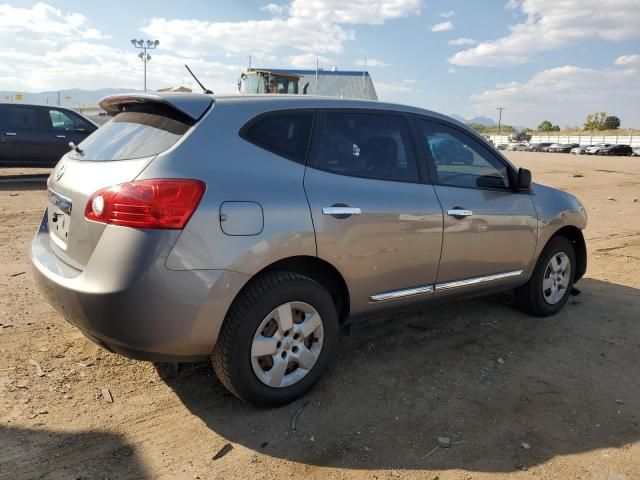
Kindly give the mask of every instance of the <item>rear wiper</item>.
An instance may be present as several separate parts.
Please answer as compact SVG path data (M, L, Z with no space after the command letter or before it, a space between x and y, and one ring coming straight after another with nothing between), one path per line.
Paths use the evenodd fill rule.
M84 153L82 149L79 147L73 142L69 142L68 145L70 148L72 150L76 152L81 155Z

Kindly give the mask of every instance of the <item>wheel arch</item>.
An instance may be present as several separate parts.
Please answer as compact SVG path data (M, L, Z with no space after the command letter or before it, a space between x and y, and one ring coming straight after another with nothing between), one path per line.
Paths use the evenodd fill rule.
M301 255L281 259L272 263L265 267L256 274L254 279L266 272L282 270L293 272L309 277L324 287L330 294L335 304L339 320L341 324L348 318L350 301L349 292L346 282L343 277L335 267L326 261L314 256Z
M577 282L586 273L587 265L587 256L586 243L582 231L577 226L569 225L559 229L552 234L546 243L548 243L553 237L562 236L569 240L573 244L576 260L576 272L574 281Z

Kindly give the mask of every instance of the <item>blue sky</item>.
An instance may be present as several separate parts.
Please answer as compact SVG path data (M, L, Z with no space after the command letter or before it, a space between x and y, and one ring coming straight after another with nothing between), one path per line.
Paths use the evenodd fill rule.
M448 114L496 117L496 107L505 106L504 120L510 124L535 126L546 118L562 126L580 125L588 112L603 110L619 116L626 127L640 127L640 2L636 0L466 0L306 0L221 2L215 1L152 2L143 0L99 2L53 1L42 3L13 0L0 6L0 90L37 91L79 87L89 89L108 87L142 88L142 66L130 44L131 37L159 39L160 46L149 65L149 86L156 88L190 82L182 64L189 63L209 88L217 92L233 92L240 72L251 54L254 66L312 68L317 57L324 68L359 69L364 57L381 100L417 105Z

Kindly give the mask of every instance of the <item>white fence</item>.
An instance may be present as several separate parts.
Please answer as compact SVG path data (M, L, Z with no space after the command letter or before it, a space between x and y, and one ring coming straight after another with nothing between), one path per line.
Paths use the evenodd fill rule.
M640 147L640 135L596 135L586 134L584 135L573 135L569 136L555 135L532 135L531 139L529 143L553 143L564 144L577 143L581 145L590 145L603 143L614 144L623 144L635 147ZM508 135L489 135L495 145L503 143L510 143Z

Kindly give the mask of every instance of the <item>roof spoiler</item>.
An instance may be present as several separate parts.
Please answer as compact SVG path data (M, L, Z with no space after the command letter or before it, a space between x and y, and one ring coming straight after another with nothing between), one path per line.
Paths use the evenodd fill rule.
M213 97L209 95L188 93L134 93L130 94L113 95L106 97L99 102L100 107L104 109L109 115L114 115L124 110L127 105L150 103L161 104L170 107L196 121L200 119L212 105L214 101Z

